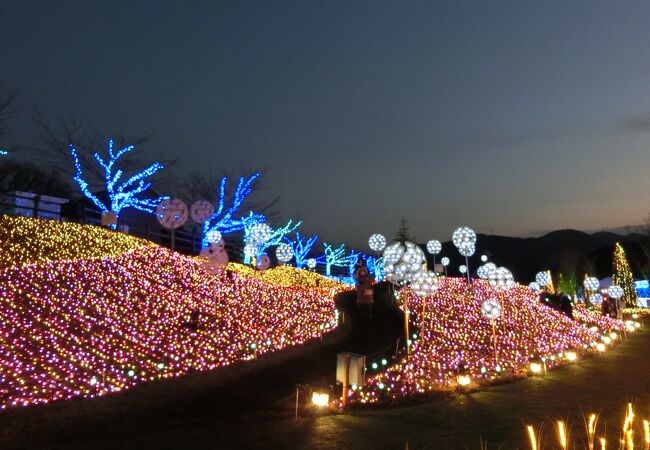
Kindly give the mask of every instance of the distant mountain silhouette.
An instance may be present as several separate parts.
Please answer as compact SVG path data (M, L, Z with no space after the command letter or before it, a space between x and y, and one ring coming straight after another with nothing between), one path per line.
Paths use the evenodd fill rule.
M551 269L555 274L562 270L574 268L578 278L583 278L585 270L601 278L611 276L611 260L613 247L616 242L620 242L625 248L636 276L642 276L638 268L643 265L647 266L647 259L637 243L647 237L636 233L625 235L608 232L597 232L592 234L570 229L551 232L537 238L523 238L478 234L475 254L469 260L470 271L474 274L479 265L483 264L480 259L481 255L486 254L490 260L499 266L504 266L511 270L516 280L525 284L534 280L535 274L541 270ZM459 275L458 267L466 261L458 252L451 241L443 242L443 248L440 254L435 256L438 264L443 256L449 257L451 262L448 269L450 275ZM430 264L433 258L427 252L427 256Z

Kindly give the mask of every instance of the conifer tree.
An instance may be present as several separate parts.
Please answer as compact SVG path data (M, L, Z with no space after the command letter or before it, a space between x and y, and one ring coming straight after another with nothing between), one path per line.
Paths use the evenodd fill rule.
M614 248L613 257L613 270L612 283L623 288L624 294L622 299L626 307L638 307L638 301L634 282L634 278L631 270L624 250L620 243L616 243Z

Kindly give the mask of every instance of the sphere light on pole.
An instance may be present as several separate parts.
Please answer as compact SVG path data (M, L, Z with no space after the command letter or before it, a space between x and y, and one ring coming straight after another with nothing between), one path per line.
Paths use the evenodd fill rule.
M369 245L370 249L374 251L379 252L383 251L387 244L386 239L382 234L377 233L372 235L371 235L369 239Z
M289 262L294 256L292 246L286 243L281 243L283 244L278 245L276 249L276 256L279 261L285 263Z

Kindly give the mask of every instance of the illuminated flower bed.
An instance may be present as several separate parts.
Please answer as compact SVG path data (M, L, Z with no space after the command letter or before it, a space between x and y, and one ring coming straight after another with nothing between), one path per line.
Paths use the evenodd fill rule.
M248 277L253 277L270 284L285 286L322 287L332 288L338 290L348 289L350 287L311 271L298 269L290 266L279 266L263 271L259 271L245 265L236 263L229 263L228 269L239 273Z
M0 273L0 407L35 404L74 397L92 397L123 390L145 381L179 376L195 370L204 371L255 357L259 354L302 343L332 329L337 323L331 288L273 285L229 271L218 277L209 276L191 259L155 246L142 246L118 257L53 262L12 267Z
M60 260L68 260L83 259L121 255L130 250L153 244L145 240L121 233L113 232L103 228L87 225L50 220L0 215L0 241L2 245L0 252L0 269L20 265Z
M612 340L602 334L614 331L620 334L624 327L623 322L600 316L580 308L575 309L575 320L539 303L536 295L529 288L518 285L506 292L492 290L485 281L474 281L468 290L466 281L456 278L442 278L436 293L422 300L407 289L400 292L409 306L414 324L419 330L410 348L410 354L393 366L369 378L366 387L347 393L352 400L367 403L392 400L437 389L456 386L459 367L472 383L490 382L506 372L517 373L526 370L531 361L538 358L550 369L565 362L568 354L570 359L582 353L593 351L601 340ZM481 315L481 306L484 301L497 298L502 307L501 317L493 323ZM494 349L496 335L496 358Z

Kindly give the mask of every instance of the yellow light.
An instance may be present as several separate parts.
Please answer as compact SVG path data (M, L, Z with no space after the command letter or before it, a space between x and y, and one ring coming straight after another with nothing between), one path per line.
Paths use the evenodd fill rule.
M606 442L605 438L600 438L600 440L601 450L606 450Z
M532 425L528 425L527 428L528 435L531 447L531 450L539 450L539 449L534 429Z
M325 393L312 392L312 403L317 406L322 407L327 406L329 403L329 394Z
M617 333L615 332L611 332L609 336L612 340L616 340L618 337Z
M632 313L632 318L635 319L639 318L638 317L638 314L634 313L633 315Z
M536 362L532 362L530 365L530 369L532 373L537 374L541 372L542 370L542 366L541 364Z
M611 344L612 341L610 337L608 336L604 336L601 338L604 343L608 345Z
M634 322L634 327L636 328L640 328L641 326L640 322Z
M603 343L599 343L596 345L596 349L600 352L602 352L606 351L606 347Z
M575 361L577 359L577 355L575 352L571 351L570 351L566 353L566 359L571 362Z
M567 450L567 435L565 426L563 421L558 421L558 428L557 430L558 434L558 438L560 442L560 444L563 450Z
M645 445L646 443L646 450L650 445L650 428L649 421L647 420L643 420L644 440Z
M632 430L628 430L626 434L627 445L626 450L633 450L634 448L634 443L633 432Z
M468 375L458 375L457 380L458 384L461 386L467 386L470 384L471 380L470 376Z

